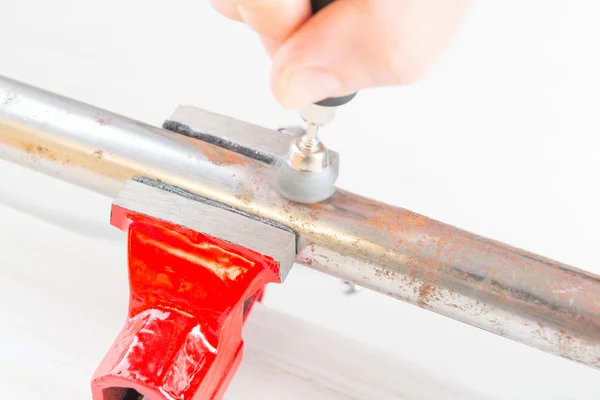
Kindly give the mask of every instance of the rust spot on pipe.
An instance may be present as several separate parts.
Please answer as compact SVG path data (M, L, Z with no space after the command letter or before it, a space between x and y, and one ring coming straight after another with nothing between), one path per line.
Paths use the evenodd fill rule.
M237 194L233 196L242 203L246 205L247 205L251 204L252 200L249 193L240 193L242 194Z
M210 144L197 139L183 136L181 136L182 138L190 143L206 156L207 160L216 165L223 166L237 165L242 167L247 165L252 160L247 157L229 150ZM261 163L256 163L257 165L261 165Z
M112 122L112 118L98 114L100 115L97 115L96 121L99 125L104 126L110 125Z
M46 147L42 146L38 144L26 143L22 143L22 149L29 155L39 156L39 157L53 161L59 161L58 155L53 152ZM69 163L68 157L63 157L60 161L64 163Z
M74 149L65 145L57 138L39 132L33 128L20 126L17 122L5 121L0 121L0 142L14 148L22 151L33 159L45 160L56 163L99 173L107 177L119 180L126 180L142 173L135 164L124 166L117 161L109 159L101 149L95 150L83 148Z
M437 301L442 301L443 299L440 291L437 286L433 285L434 284L428 282L424 282L419 288L417 304L423 308L428 307L430 302Z
M406 231L408 229L418 227L427 227L437 222L424 216L407 210L387 207L378 210L368 219L368 224L377 230L381 231L385 231L393 233Z

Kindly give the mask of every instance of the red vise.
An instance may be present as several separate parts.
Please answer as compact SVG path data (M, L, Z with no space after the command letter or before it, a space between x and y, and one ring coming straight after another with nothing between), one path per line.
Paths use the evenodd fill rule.
M128 262L130 297L128 317L123 328L93 377L92 392L93 400L115 400L148 398L154 400L212 400L221 398L241 360L243 342L241 332L244 317L254 301L262 295L262 290L267 283L280 281L278 263L272 258L201 233L113 205L111 221L113 225L128 232Z

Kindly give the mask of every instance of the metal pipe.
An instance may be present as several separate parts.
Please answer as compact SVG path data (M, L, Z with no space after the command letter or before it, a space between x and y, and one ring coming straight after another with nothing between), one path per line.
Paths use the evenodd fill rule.
M4 78L0 78L0 157L92 189L109 196L115 196L124 181L138 175L162 181L253 214L268 218L293 228L300 236L299 263L469 324L549 352L600 368L600 277L584 271L464 231L417 214L338 190L332 198L321 204L303 205L289 202L279 196L273 185L275 167L209 143L150 126Z

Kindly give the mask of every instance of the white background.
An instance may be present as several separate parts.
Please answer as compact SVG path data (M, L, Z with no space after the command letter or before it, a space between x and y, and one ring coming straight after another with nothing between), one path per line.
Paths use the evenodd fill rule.
M594 1L479 1L474 4L455 42L425 82L409 87L366 90L342 110L323 136L328 145L342 154L340 186L600 274L599 209L600 61L600 4ZM0 2L0 73L158 126L180 104L193 105L271 127L299 123L296 113L279 109L269 90L269 61L255 37L244 27L220 17L202 0L146 1L4 0ZM0 171L0 399L87 399L89 378L122 324L127 300L123 236L107 225L110 200L1 162ZM367 291L349 298L340 293L338 281L297 266L284 286L271 289L265 304L386 353L419 373L450 383L446 398L466 398L458 393L465 388L483 398L514 399L600 399L600 373ZM263 394L250 395L253 380L245 380L246 396L232 394L230 398L268 398ZM398 367L398 380L409 386L416 378L402 373L409 369ZM413 391L393 398L431 398Z

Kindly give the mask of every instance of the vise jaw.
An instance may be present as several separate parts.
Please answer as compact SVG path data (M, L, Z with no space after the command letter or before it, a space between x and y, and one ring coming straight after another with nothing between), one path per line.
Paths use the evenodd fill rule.
M282 282L296 258L296 234L288 228L267 220L259 219L227 206L200 197L177 188L144 178L137 178L126 182L112 206L111 223L128 233L128 266L130 289L129 311L125 324L111 348L95 373L92 383L93 400L109 400L140 399L165 400L220 399L241 360L243 343L241 335L242 324L255 301L260 300L265 284L272 282Z

